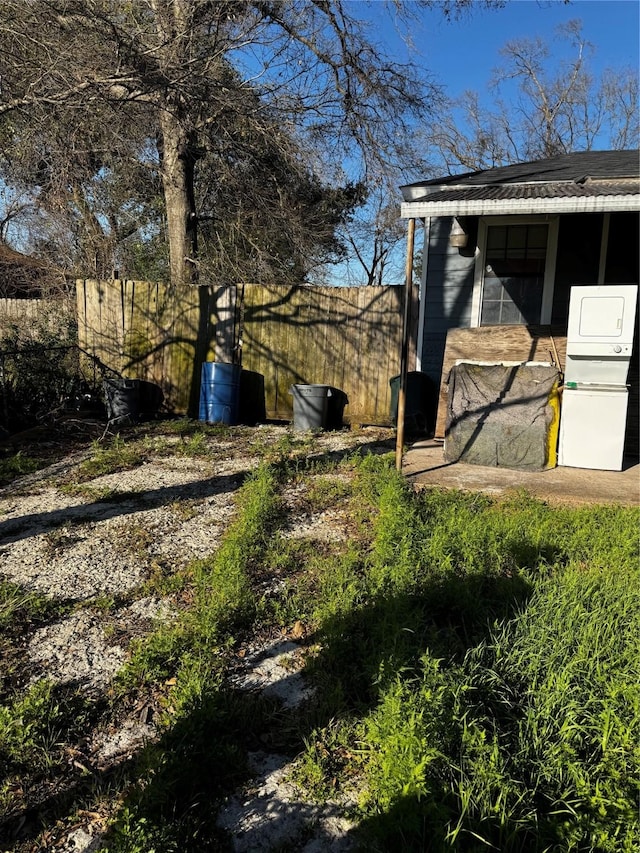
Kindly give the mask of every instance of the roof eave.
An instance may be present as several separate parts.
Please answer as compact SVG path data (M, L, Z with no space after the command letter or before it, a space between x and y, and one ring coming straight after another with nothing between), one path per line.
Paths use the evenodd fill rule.
M478 199L466 201L415 201L401 203L401 219L453 216L476 216L516 214L523 215L573 213L594 213L640 211L640 194L625 194L583 198L508 199Z

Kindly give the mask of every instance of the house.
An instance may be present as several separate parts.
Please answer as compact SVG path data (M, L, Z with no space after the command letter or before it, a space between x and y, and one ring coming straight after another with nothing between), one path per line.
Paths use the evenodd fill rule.
M40 298L44 289L51 285L52 280L56 274L50 265L40 260L23 254L13 249L0 239L0 299L21 299Z
M0 342L9 337L13 340L18 329L22 342L38 336L45 325L52 331L58 329L66 335L75 324L75 297L73 284L61 271L45 261L23 254L10 247L0 239Z
M582 151L530 162L418 182L403 186L402 218L423 220L425 226L416 367L440 385L448 333L453 329L484 329L483 345L490 339L497 359L503 358L505 335L517 326L550 332L562 355L565 350L571 285L639 283L640 185L640 151ZM630 393L626 451L637 455L638 367L636 318L636 341L629 374Z

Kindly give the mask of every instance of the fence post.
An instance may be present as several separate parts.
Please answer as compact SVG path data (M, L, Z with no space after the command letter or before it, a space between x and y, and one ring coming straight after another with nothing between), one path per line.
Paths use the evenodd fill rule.
M236 351L236 292L237 288L233 285L222 285L213 291L215 302L215 316L214 361L219 362L226 362L231 363L235 361Z

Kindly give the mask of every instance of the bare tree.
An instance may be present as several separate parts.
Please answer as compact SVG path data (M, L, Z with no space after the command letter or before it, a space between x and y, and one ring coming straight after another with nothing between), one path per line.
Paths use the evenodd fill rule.
M494 72L491 88L496 96L494 110L484 108L479 93L470 91L452 103L444 119L436 126L430 140L448 171L456 171L461 166L474 170L545 157L567 152L605 146L615 149L638 146L638 69L608 69L598 81L590 71L589 65L594 48L583 36L581 22L574 19L558 30L557 37L572 47L574 57L568 62L557 62L551 45L538 38L509 41L503 49L504 64ZM514 81L517 86L516 96L509 95L508 88Z
M222 185L248 166L246 139L252 138L254 149L274 152L285 169L297 165L298 179L313 185L320 171L334 182L339 170L332 166L348 156L360 173L401 160L410 117L428 115L430 86L425 89L415 68L394 64L367 38L366 30L341 0L216 0L137 0L51 0L35 3L7 0L0 5L0 122L12 153L9 171L38 186L39 200L68 213L87 245L123 242L137 220L153 221L147 202L155 190L144 181L160 182L163 206L160 216L168 236L171 280L175 283L198 279L200 222L225 218L219 209L214 213L199 208L196 173L205 163L218 169L216 190L211 172L204 198L216 198ZM265 193L257 172L251 172L241 190L253 200L241 212L270 207L274 187ZM251 233L243 233L243 252L251 242ZM463 3L444 4L449 15ZM224 230L210 231L211 239L221 239ZM404 4L397 3L398 16L407 13Z
M358 209L349 219L344 229L344 239L349 248L347 265L347 278L350 284L357 285L363 284L368 285L397 284L402 282L404 266L403 259L398 265L394 250L404 241L406 233L405 223L399 219L397 200L383 187L378 185L373 190L366 206Z

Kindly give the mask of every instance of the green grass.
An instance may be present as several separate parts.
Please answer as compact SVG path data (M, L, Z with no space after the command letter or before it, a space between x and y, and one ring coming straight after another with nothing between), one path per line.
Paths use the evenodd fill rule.
M52 601L44 595L9 581L0 580L0 632L12 632L17 624L22 630L25 624L41 620L52 613L59 611L60 605Z
M82 736L83 729L91 717L96 722L96 710L87 699L73 689L55 687L48 679L40 679L27 688L0 703L0 819L11 818L15 821L20 809L29 807L28 797L31 786L41 784L44 780L69 775L69 755ZM69 743L73 745L70 751L65 746Z
M201 659L205 671L210 650L214 656L220 644L227 645L235 630L246 629L255 617L258 604L251 591L251 574L268 545L278 515L279 503L274 476L267 466L263 466L248 477L236 497L236 516L224 535L219 550L209 558L195 561L181 574L189 576L194 605L175 623L167 627L161 626L158 631L139 644L123 676L125 683L171 677L183 671L193 678L193 660Z
M0 459L0 486L4 486L10 483L17 478L25 474L34 472L40 468L46 463L37 458L24 454L20 451L7 457Z
M366 850L635 850L639 835L638 802L640 791L640 581L637 510L616 508L556 509L522 495L500 503L481 496L432 491L413 496L395 474L381 470L372 482L366 470L360 488L374 500L373 538L367 551L327 571L316 613L323 649L313 667L327 705L324 716L350 720L351 773L361 772L360 815ZM326 781L317 745L333 738L333 728L317 731L305 760L308 784L321 790Z
M191 810L168 824L169 792L187 782L163 747L160 780L122 813L114 831L114 851L136 850L152 843L164 849L198 849L186 836L221 845L214 825L192 805L199 784L214 799L231 789L234 760L240 767L246 738L229 726L230 707L250 739L276 720L300 755L295 777L310 798L322 802L341 790L358 791L354 813L363 850L631 851L637 849L640 764L640 570L638 566L638 511L614 507L555 508L521 494L499 502L484 496L434 490L415 495L393 469L391 458L351 457L342 466L357 473L353 486L317 475L318 466L289 445L271 466L263 465L241 490L236 517L216 555L190 567L194 606L187 619L147 642L137 657L138 677L172 679L167 745L180 731L184 765L192 772L194 751L203 751L201 725L218 746L204 758L216 769L217 784L189 781ZM228 692L225 679L227 654L238 632L305 619L315 640L306 673L318 686L316 699L292 720ZM278 537L279 488L292 481L306 487L306 508L323 509L342 500L358 532L351 540L322 548ZM257 582L267 574L282 579L278 595L266 601L256 596Z
M537 586L526 608L511 624L492 631L487 644L469 660L469 673L476 683L481 702L474 710L478 727L499 723L502 759L506 773L527 778L529 795L536 804L536 813L513 802L509 811L513 837L535 833L548 844L576 850L586 843L594 850L634 850L638 837L638 798L640 794L640 602L640 573L635 565L623 564L614 571L581 562L571 564L560 574L549 577Z
M0 706L0 762L13 769L24 769L30 764L42 765L46 759L46 754L52 743L57 719L60 713L60 709L54 698L52 684L44 680L36 683L14 701Z
M80 464L72 476L72 483L77 485L94 479L98 477L138 467L145 461L145 452L142 442L129 441L117 435L106 443L93 442L91 456Z

